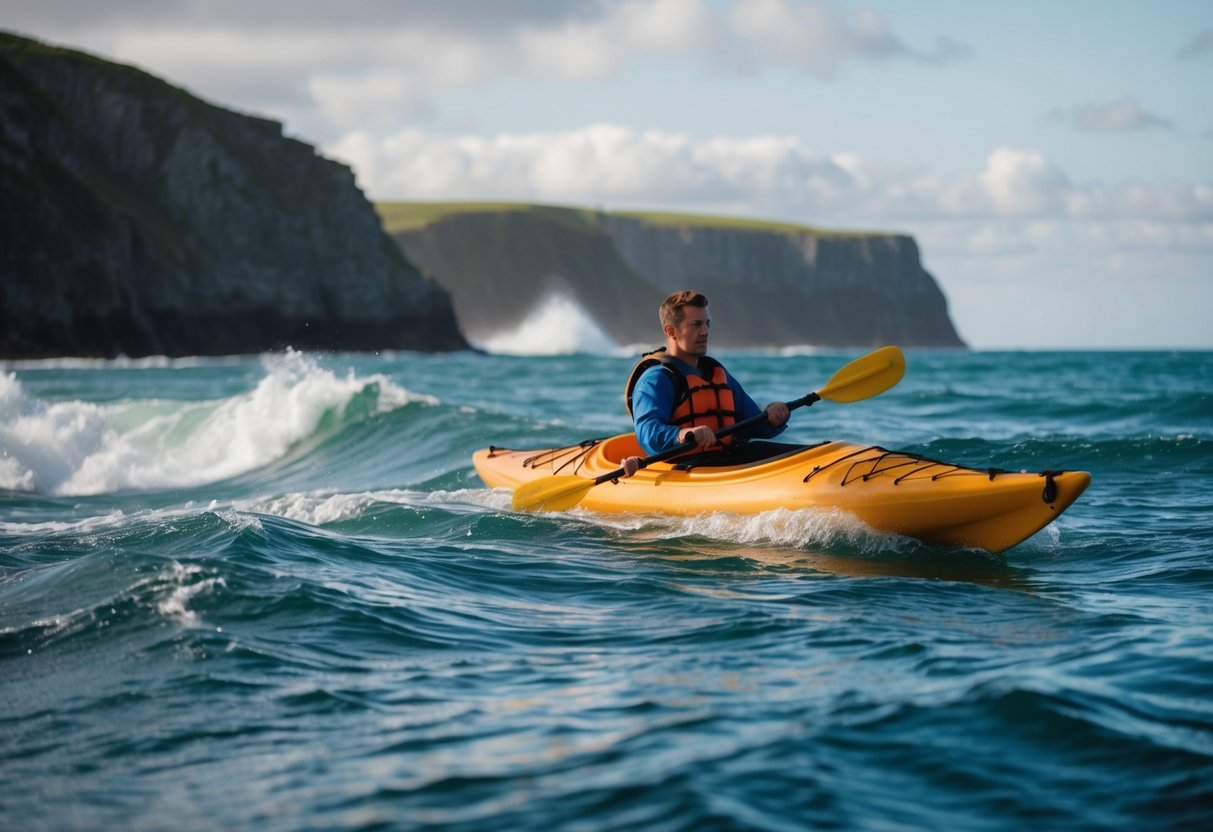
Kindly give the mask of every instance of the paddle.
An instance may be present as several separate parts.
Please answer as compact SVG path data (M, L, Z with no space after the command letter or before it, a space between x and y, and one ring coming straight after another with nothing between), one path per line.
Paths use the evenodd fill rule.
M786 403L789 411L826 399L841 403L855 402L875 396L897 384L904 374L906 360L897 346L887 346L852 361L838 370L821 390ZM600 484L618 479L626 473L622 467L592 479L573 475L554 476L525 483L514 491L511 507L517 511L562 511L576 506L588 491ZM641 459L640 468L681 455L695 448L695 442L685 442L670 449ZM719 439L751 428L764 422L767 417L765 411L715 432Z

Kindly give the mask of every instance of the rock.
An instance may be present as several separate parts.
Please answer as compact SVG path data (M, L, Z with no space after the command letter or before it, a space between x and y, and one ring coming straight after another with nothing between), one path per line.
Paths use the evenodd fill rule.
M282 348L352 350L446 350L466 348L448 294L409 263L389 237L347 167L319 156L310 145L283 136L280 124L218 108L137 69L0 32L0 239L0 357L224 354L257 352Z
M711 218L651 216L523 205L415 205L395 203L378 206L388 228L408 257L451 292L460 322L472 341L487 340L518 325L551 291L563 292L578 304L620 345L661 342L656 309L667 293L688 287L703 291L711 301L714 321L713 342L719 347L776 347L791 346L864 347L878 345L964 347L947 313L946 300L932 276L922 267L916 242L906 235L848 233Z

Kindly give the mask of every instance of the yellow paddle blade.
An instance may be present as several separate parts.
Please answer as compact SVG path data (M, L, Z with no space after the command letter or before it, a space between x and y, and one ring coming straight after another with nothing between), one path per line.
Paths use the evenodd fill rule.
M887 346L854 360L838 370L824 387L817 391L819 397L841 403L854 402L877 395L896 385L905 373L905 357L897 346Z
M516 511L562 511L572 508L578 504L586 493L597 484L595 480L576 476L555 476L524 483L515 490L512 499L512 508Z

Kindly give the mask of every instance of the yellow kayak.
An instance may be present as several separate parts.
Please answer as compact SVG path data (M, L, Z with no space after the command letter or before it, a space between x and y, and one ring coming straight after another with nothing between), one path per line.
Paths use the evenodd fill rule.
M475 452L472 463L488 487L515 489L542 480L587 479L573 499L579 508L602 513L651 512L692 516L708 512L755 513L776 509L835 509L848 513L874 530L908 536L933 545L976 548L998 553L1019 544L1056 518L1081 495L1091 481L1090 473L1080 471L1025 473L975 469L874 446L842 442L796 447L779 456L749 464L680 470L676 459L651 464L629 479L608 479L593 488L593 480L618 471L624 457L643 454L632 433L566 447L535 450L514 450L492 447Z

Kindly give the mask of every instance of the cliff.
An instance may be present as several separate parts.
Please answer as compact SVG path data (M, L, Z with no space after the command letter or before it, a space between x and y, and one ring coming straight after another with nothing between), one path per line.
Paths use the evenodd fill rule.
M318 156L311 146L283 136L280 124L223 110L136 69L0 32L0 345L3 357L220 354L256 352L279 348L444 350L466 348L448 295L404 258L346 167Z
M426 204L390 203L378 205L386 226L408 257L450 291L463 329L474 342L512 329L551 292L558 291L577 301L605 332L621 344L661 342L656 310L662 298L680 288L696 288L707 294L713 306L713 342L719 347L772 347L798 345L842 347L896 344L903 346L964 347L948 315L946 300L932 276L923 268L915 241L906 235L833 232L799 226L702 217L593 212L576 209L504 204Z

